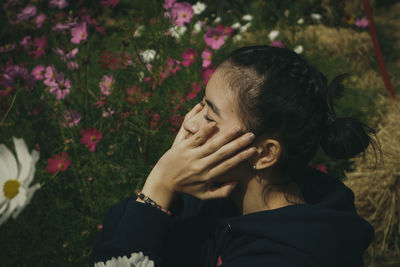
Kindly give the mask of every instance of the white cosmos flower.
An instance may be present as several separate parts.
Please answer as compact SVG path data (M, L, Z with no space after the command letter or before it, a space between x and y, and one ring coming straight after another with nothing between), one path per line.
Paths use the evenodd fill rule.
M30 201L35 191L41 187L38 183L30 187L29 186L34 177L35 170L35 166L39 158L39 151L34 150L30 153L23 139L20 139L13 137L17 159L16 159L14 155L4 144L0 144L0 183L2 190L0 194L0 225L3 224L11 215L15 220L23 209Z
M234 42L238 42L242 39L242 35L238 34L234 36L233 39Z
M214 23L217 23L221 22L221 17L219 16L215 18Z
M251 23L249 22L239 28L239 33L243 33L246 32L251 25Z
M303 18L299 18L297 22L299 25L300 25L304 23L304 19Z
M230 26L234 29L239 29L241 26L242 25L238 22L235 23Z
M144 51L140 54L142 58L145 63L149 63L154 60L156 52L156 51L152 49L149 49Z
M279 36L280 32L278 30L275 30L271 31L268 35L269 39L272 41L273 41Z
M247 21L252 21L253 17L252 15L248 14L244 15L242 18L242 20Z
M169 33L171 36L179 40L184 33L185 33L187 29L188 28L184 25L180 26L174 26L170 28Z
M141 36L144 29L145 28L144 25L139 25L136 30L133 36L135 39L135 37L139 37Z
M303 51L303 46L301 45L297 45L296 47L295 45L294 51L299 54L301 54Z
M200 32L202 28L202 23L201 21L197 21L194 25L194 28L193 32L196 33Z
M322 17L320 14L316 13L311 13L311 17L314 22L319 23L321 21Z
M284 12L284 15L287 19L289 16L290 12L287 8Z
M104 264L104 262L99 262L95 263L95 267L154 267L154 262L147 257L149 256L144 256L142 252L138 252L140 253L132 253L129 259L127 256L119 257L117 258L113 257Z
M196 4L192 6L194 13L194 14L198 14L197 15L202 13L206 8L206 5L204 3L200 2L196 2Z

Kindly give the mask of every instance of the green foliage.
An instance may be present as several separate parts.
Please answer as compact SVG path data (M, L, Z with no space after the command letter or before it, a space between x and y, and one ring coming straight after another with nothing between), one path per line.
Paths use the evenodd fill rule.
M287 33L282 32L280 38L286 46L292 48L299 44L304 45L306 57L330 79L343 72L350 72L348 61L340 57L326 57L324 51L313 48L313 40L291 41L299 18L304 17L306 24L312 22L308 15L314 12L324 13L324 8L313 1L298 2L288 1L232 1L210 2L203 14L197 15L188 23L186 31L179 39L165 33L172 28L160 1L120 1L114 9L92 2L70 1L66 9L50 8L46 1L33 1L39 13L43 12L48 17L42 28L37 28L33 18L15 25L9 23L24 8L22 4L1 11L1 16L8 19L0 26L1 40L0 45L16 42L18 47L13 51L0 54L1 75L7 66L16 65L25 66L30 72L36 65L52 66L72 82L71 93L64 99L58 99L41 80L36 81L33 91L20 86L6 96L1 97L2 104L0 111L0 138L7 147L13 147L12 136L23 138L31 151L37 143L40 147L40 159L37 164L34 182L43 185L16 220L10 219L0 227L0 239L3 245L0 257L3 266L84 266L88 265L93 245L106 212L110 206L124 198L134 195L134 189L142 186L147 176L160 157L169 149L186 113L201 99L201 93L188 100L194 82L204 89L201 53L206 47L203 36L206 30L204 26L199 33L192 33L198 20L211 27L216 27L215 19L221 16L221 23L226 27L238 22L244 25L243 15L248 13L254 16L248 33L264 32L251 41L235 38L245 34L236 29L219 50L213 50L213 65L217 65L230 51L243 44L269 44L267 33L277 28L288 29ZM344 95L336 104L338 115L355 117L366 123L377 114L373 91L360 92L353 84L346 84ZM85 13L98 22L88 25L88 39L78 44L72 44L69 29L65 35L51 29L57 23L66 23L68 17L77 19L80 24ZM44 54L35 60L19 43L27 35L36 38L46 35L48 46ZM193 64L165 77L161 74L168 68L168 58L181 61L183 52L189 48L195 49L198 54ZM316 164L323 163L334 176L343 177L343 172L351 167L348 161L334 162L320 151L312 162ZM51 174L46 170L48 159L67 151L71 161L66 170ZM98 129L103 135L93 152L80 142L81 132L90 126ZM74 60L80 68L73 70L53 51L58 48L70 51L74 48L80 48ZM77 125L63 128L64 112L74 109L83 116ZM113 75L112 93L108 96L102 95L98 86L105 75ZM139 55L150 48L157 53L149 67ZM104 26L104 36L97 30L96 26ZM115 112L112 116L102 116L111 109ZM0 91L5 92L4 86L0 85ZM112 64L104 63L107 57ZM104 106L96 107L103 100ZM285 17L285 10L289 10L289 15Z

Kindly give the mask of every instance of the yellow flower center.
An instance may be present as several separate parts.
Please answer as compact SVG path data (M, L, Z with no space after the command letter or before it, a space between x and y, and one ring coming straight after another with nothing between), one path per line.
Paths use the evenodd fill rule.
M110 82L109 84L108 82L108 87L112 87L112 82Z
M92 141L96 141L96 136L90 136L90 140Z
M207 55L207 59L210 60L212 60L210 59L212 58L210 54L208 57Z
M60 163L57 165L58 169L61 169L63 165L63 163Z
M4 183L3 188L4 195L7 199L11 200L12 199L17 195L19 191L20 183L18 180L12 179L14 180L8 180Z
M182 17L185 18L186 18L187 14L186 16L186 13L182 13Z
M219 36L218 35L214 35L214 39L217 40L218 40Z
M193 60L194 58L194 56L192 55L190 55L190 59Z

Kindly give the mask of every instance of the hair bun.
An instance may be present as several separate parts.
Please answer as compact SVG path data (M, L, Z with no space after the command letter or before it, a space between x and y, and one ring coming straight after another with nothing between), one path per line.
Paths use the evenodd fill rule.
M352 118L337 118L331 121L325 128L323 132L321 137L320 144L325 153L335 159L348 159L353 157L365 151L371 141L370 137L365 130L372 131L369 127L365 125L356 119Z

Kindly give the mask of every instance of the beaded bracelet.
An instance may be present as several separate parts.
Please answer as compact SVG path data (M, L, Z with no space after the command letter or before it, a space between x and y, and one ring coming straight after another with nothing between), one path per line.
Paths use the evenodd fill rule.
M136 189L135 192L136 196L145 202L145 203L149 204L154 207L164 212L168 215L170 216L171 214L172 213L168 210L163 208L154 201L148 197L143 194L139 189Z

